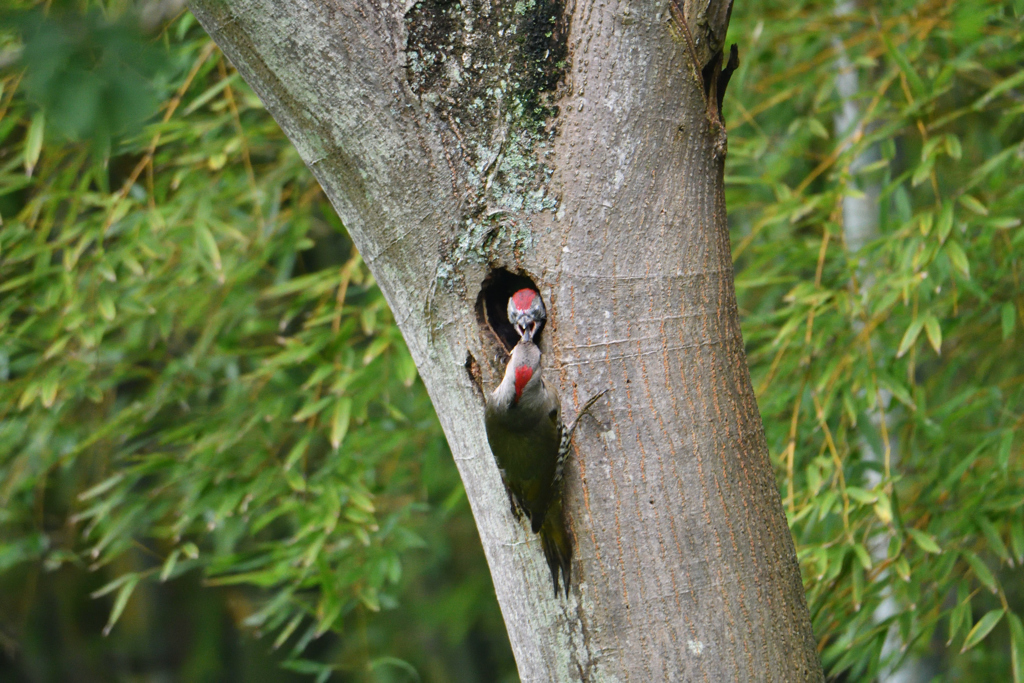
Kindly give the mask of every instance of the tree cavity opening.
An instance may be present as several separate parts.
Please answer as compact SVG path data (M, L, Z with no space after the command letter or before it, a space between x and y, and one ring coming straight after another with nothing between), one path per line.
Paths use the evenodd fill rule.
M513 273L503 268L493 269L483 281L477 298L476 311L478 322L483 330L495 336L507 354L519 342L519 335L508 319L507 308L509 299L517 290L528 288L540 292L533 279L526 275ZM535 341L539 341L542 332Z

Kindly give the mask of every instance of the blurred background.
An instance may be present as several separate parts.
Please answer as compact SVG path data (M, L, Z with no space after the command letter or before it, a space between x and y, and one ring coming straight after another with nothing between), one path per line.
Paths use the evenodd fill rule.
M178 0L5 1L0 18L0 682L179 681L518 681L469 507L439 426L386 304L322 192L267 112ZM797 544L819 649L833 681L1024 681L1024 582L1023 346L1021 342L1024 164L1024 1L794 2L751 0L735 4L729 37L742 57L724 103L730 132L726 182L740 308L751 369L782 497Z

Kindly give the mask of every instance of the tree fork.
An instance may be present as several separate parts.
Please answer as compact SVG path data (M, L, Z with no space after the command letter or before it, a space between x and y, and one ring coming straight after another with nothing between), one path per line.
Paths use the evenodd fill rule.
M725 137L719 105L731 60L722 59L731 2L700 0L642 3L541 0L452 2L191 0L195 15L263 101L322 185L390 304L444 428L469 498L523 681L822 680L793 545L781 505L747 368L737 314L723 192ZM501 270L537 285L550 315L542 344L546 366L570 415L594 392L610 389L580 428L565 474L565 503L576 547L571 596L555 599L536 537L514 520L485 436L480 382L489 389L499 378L505 347L477 307L481 286Z

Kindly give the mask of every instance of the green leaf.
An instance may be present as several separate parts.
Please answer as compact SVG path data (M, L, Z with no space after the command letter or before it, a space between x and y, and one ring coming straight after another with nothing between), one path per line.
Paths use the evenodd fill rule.
M864 585L865 583L864 570L860 564L853 564L851 567L851 586L852 590L853 606L856 611L859 611L863 602Z
M363 332L367 336L371 336L374 334L377 325L376 310L371 307L364 307L360 313L360 320Z
M290 621L287 625L278 635L273 644L273 649L279 649L288 639L294 632L296 628L300 625L305 615L301 612L298 612Z
M976 214L982 216L987 216L989 212L987 208L977 199L970 195L964 194L959 197L958 200L964 207Z
M121 584L116 596L112 609L107 622L103 629L103 636L109 635L113 627L120 617L133 591L141 578L139 574L134 573L125 575L125 581ZM95 592L92 596L96 597Z
M962 654L976 645L984 639L999 622L1005 614L1005 609L990 610L978 621L970 631L960 652Z
M925 161L934 154L935 150L941 145L943 145L945 141L943 137L933 137L926 142L922 147L921 161Z
M968 623L970 618L970 602L969 595L970 594L958 589L958 602L950 614L948 639L946 643L947 646L951 645Z
M934 168L934 157L929 157L917 166L911 178L911 184L913 187L917 187L929 179Z
M850 486L846 488L847 495L852 499L862 504L872 504L876 502L878 498L877 494L873 492L868 492L861 488L853 486Z
M218 245L212 233L206 224L197 221L196 226L196 234L199 242L206 254L214 271L216 272L219 282L224 283L225 279L221 255Z
M24 152L24 167L27 175L31 176L38 162L43 144L45 125L45 113L41 110L36 112L31 121L26 137Z
M391 340L386 336L377 336L367 348L363 356L362 361L364 365L369 365L373 360L387 349L391 345Z
M293 591L288 589L279 592L272 598L258 611L246 617L243 621L243 625L253 628L259 628L272 616L276 615L283 610L291 599Z
M967 562L980 582L994 594L998 590L995 578L986 564L973 551L965 551L960 554Z
M416 367L415 363L410 354L406 353L399 353L397 359L396 368L398 376L406 388L411 387L418 375L418 371Z
M315 633L316 637L322 635L331 629L341 614L344 604L339 598L332 593L325 592L318 607L318 621Z
M64 349L72 338L71 335L64 335L60 337L49 346L44 353L43 358L44 360L48 360L60 354Z
M998 462L1002 471L1008 471L1010 459L1012 452L1012 445L1014 437L1014 429L1005 429L1000 438L1000 442L998 452Z
M173 572L175 568L181 552L180 549L173 550L164 563L159 576L159 580L162 582L166 582Z
M952 230L954 222L953 203L947 199L942 202L942 209L939 215L937 226L937 232L940 244L945 242Z
M908 327L899 345L896 358L900 358L914 345L924 325L924 320L916 317Z
M359 599L367 608L373 612L380 612L380 605L378 593L376 588L370 586L362 589L358 592Z
M319 674L325 671L329 674L334 668L330 665L309 660L289 660L282 663L282 667L303 674Z
M182 112L183 116L188 116L196 111L220 93L226 88L237 83L238 77L238 73L232 75L228 78L220 79L212 86L193 100Z
M132 579L137 574L131 573L126 573L109 582L102 587L90 593L90 597L94 599L104 596L116 590Z
M891 58L897 65L906 78L915 96L920 97L926 93L926 88L924 83L905 55L902 49L895 47L889 39L884 31L880 35L886 47L887 52Z
M40 385L37 383L30 383L22 393L16 408L21 411L28 407L38 396L40 391Z
M806 121L808 129L815 137L828 140L829 136L829 133L826 127L816 118L808 118Z
M854 544L853 547L855 554L860 563L865 570L870 570L873 564L870 555L865 547L860 544Z
M880 493L877 501L874 506L874 510L876 515L883 524L888 525L892 523L893 519L891 502L888 496L883 493Z
M934 213L930 212L926 212L919 216L919 229L922 236L927 236L932 230L934 222Z
M303 457L306 453L312 436L312 432L307 432L290 450L283 464L283 469L287 471L291 469L299 459Z
M817 495L823 482L819 468L815 463L806 467L807 488L812 495Z
M339 448L347 433L349 427L351 414L352 402L349 397L342 397L336 401L331 421L330 440L331 446L335 451Z
M371 498L367 494L357 490L354 490L350 492L349 498L352 504L361 510L368 513L374 513L376 510Z
M934 554L941 554L941 549L933 537L926 533L912 527L907 527L906 531L920 548L926 552Z
M942 336L941 328L937 319L934 315L929 313L924 318L924 325L928 340L937 355L941 354Z
M947 153L952 158L956 160L960 160L962 156L962 149L959 137L951 133L945 136L945 145Z
M101 295L100 295L97 301L97 307L102 317L108 321L113 321L116 316L116 309L113 298L110 294L106 293Z
M998 217L994 217L984 222L984 224L999 230L1007 230L1018 227L1020 226L1022 222L1020 218L1005 216L1000 216Z
M403 671L411 680L418 681L422 680L419 673L414 666L407 662L396 657L387 656L374 659L369 663L369 667L372 671L385 666L397 668Z
M1019 617L1013 611L1007 614L1010 629L1011 641L1011 660L1014 683L1024 683L1024 628Z
M901 556L895 561L895 566L897 573L905 582L909 582L911 579L911 572L909 564L905 556Z
M1014 519L1010 525L1010 538L1012 551L1017 564L1024 564L1024 524L1022 524L1020 519Z
M297 492L304 492L307 488L307 484L305 479L301 473L294 469L288 469L284 471L286 481L291 489Z
M112 476L95 485L78 495L78 500L83 502L103 494L115 486L124 479L126 473L120 472Z
M967 277L970 278L970 269L967 257L961 246L956 241L951 241L945 244L946 253L950 259L951 263Z
M302 422L313 416L318 414L332 402L335 400L333 396L328 396L308 403L292 416L292 421L297 422Z
M986 106L995 98L1006 92L1011 90L1024 82L1024 71L1019 71L999 82L974 103L973 108L976 110L981 110Z
M983 515L979 515L975 521L985 537L991 550L996 553L999 557L1005 561L1010 561L1010 554L999 532L991 521Z
M41 405L46 408L50 408L54 404L59 388L59 376L56 372L52 372L41 382L39 392Z
M1001 308L1001 316L1002 338L1004 341L1010 338L1014 332L1016 320L1016 309L1013 303L1007 302Z

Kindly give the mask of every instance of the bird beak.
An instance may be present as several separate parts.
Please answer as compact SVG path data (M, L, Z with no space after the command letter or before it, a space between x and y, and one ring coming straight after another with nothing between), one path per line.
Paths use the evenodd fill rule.
M536 328L535 324L531 324L524 328L520 328L521 338L524 341L530 342L531 341Z

